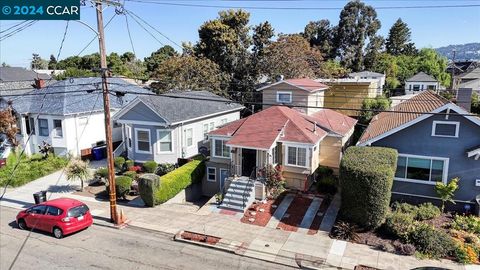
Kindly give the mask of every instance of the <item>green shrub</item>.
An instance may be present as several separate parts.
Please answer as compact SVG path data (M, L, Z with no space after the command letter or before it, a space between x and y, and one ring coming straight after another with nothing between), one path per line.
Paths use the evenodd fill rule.
M346 150L340 165L340 180L341 196L342 200L340 212L341 218L368 228L376 228L382 224L388 211L394 174L396 169L397 151L393 149L378 147L351 147Z
M114 162L115 167L118 169L122 170L125 163L125 158L120 156L121 157L115 157Z
M143 165L143 167L145 171L145 172L150 173L155 173L156 169L158 165L155 161L146 161Z
M394 211L398 211L404 213L409 213L413 215L415 215L417 210L417 207L413 205L407 203L403 203L395 202L392 204L392 208Z
M125 162L127 169L128 169L133 166L134 166L134 161L132 160L126 160Z
M161 163L160 165L159 163L155 173L160 176L162 176L174 170L175 168L175 164L167 163Z
M315 172L319 179L326 176L330 176L333 175L333 169L330 168L325 166L319 166Z
M196 183L201 182L204 176L205 172L205 166L203 161L198 160L194 160L161 177L161 181L160 188L155 191L155 204L159 204L163 203L172 198L181 191L192 184Z
M410 240L415 246L417 251L426 256L430 258L441 258L446 256L452 253L455 249L455 243L451 237L446 233L442 231L436 229L432 226L422 223L417 225L415 229L410 235Z
M436 206L431 203L425 203L421 204L417 207L415 219L420 221L427 220L428 220L439 217L441 214L441 210Z
M133 180L135 180L137 177L137 173L134 171L127 171L123 173L123 175L129 177Z
M138 187L140 195L146 206L153 207L155 204L155 190L159 189L160 185L159 179L160 179L158 175L152 174L144 174L139 177L138 182Z
M104 167L100 167L95 171L94 176L98 178L104 178L104 179L108 178L108 169Z
M127 176L118 176L120 177L116 177L115 182L116 193L117 197L121 197L125 198L127 194L131 191L130 190L132 183L132 178L131 178Z
M317 187L318 191L327 193L334 194L337 192L337 180L335 176L331 175L327 176L324 176L318 180L317 185Z
M383 226L386 232L407 242L409 234L414 230L414 216L410 213L406 213L398 210L392 212L387 215L386 220Z
M454 219L451 224L451 227L456 230L461 230L480 235L480 217L476 217L472 215L469 216L457 215Z
M33 153L30 157L30 160L33 161L39 161L45 158L44 157L42 154L36 153L34 155Z

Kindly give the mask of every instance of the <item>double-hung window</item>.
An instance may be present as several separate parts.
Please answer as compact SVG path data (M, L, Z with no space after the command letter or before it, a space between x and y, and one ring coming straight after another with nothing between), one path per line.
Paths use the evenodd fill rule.
M280 103L291 103L292 101L292 93L290 92L286 92L278 91L277 94L277 102Z
M458 122L444 121L433 121L432 130L432 136L439 137L447 137L458 138L459 132L459 127L460 123Z
M172 140L171 131L169 130L157 130L158 144L158 151L159 153L172 152Z
M203 128L204 140L207 140L208 139L209 125L208 123L207 123L203 125Z
M185 130L186 145L189 147L193 145L193 129L191 128L189 128Z
M42 136L49 136L49 132L48 121L47 119L38 119L39 129L39 135Z
M307 148L301 147L287 146L287 164L290 165L305 167L307 166Z
M430 184L434 184L439 181L442 182L446 181L448 165L448 159L446 158L427 157L410 155L399 154L395 176L396 180L408 181L412 182Z
M208 167L207 170L207 180L212 182L216 182L216 168L214 167Z
M62 122L62 120L58 119L54 119L53 122L55 134L55 136L60 138L63 137Z
M229 158L230 156L230 147L225 145L226 141L218 139L214 139L216 140L213 140L214 144L214 156L217 157Z
M150 130L146 129L135 129L136 133L136 151L140 153L151 153L151 147Z

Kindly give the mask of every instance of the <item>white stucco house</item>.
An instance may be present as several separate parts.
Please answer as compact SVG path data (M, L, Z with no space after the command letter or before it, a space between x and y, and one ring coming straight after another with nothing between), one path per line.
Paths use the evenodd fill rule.
M405 81L405 94L414 94L428 90L432 90L435 91L444 89L444 88L437 79L423 72L419 72Z
M56 82L47 87L33 90L21 96L0 98L0 106L6 107L9 100L17 119L17 125L20 129L17 137L21 147L24 147L27 155L39 152L39 147L44 141L52 145L55 153L61 155L70 154L74 156L81 156L90 155L92 147L105 141L103 98L101 88L101 78L91 77L93 78L76 78ZM113 93L127 93L121 99L111 96L111 115L115 115L122 107L126 106L136 97L136 93L152 93L147 90L117 78L109 78L109 90ZM113 143L122 141L122 134L120 126L113 124ZM32 136L28 139L30 132Z
M123 143L118 147L122 147L128 158L140 163L153 160L159 163L177 163L179 158L187 158L197 155L202 147L208 148L209 144L207 134L215 129L240 118L240 111L245 107L207 91L185 91L155 96L139 96L114 116L114 121L122 126Z

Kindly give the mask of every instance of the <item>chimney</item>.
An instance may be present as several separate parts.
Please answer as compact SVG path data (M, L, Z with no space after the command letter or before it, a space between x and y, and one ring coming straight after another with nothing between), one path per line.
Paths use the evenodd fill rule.
M457 105L463 108L467 111L470 112L471 110L471 105L472 93L473 89L471 88L459 88L457 92Z
M45 87L45 81L44 79L36 78L34 80L35 82L34 87L37 89L41 89Z

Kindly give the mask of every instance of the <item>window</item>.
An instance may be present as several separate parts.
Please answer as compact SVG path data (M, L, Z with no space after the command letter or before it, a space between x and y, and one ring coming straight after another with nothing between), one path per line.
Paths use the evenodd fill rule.
M415 91L419 91L420 89L420 85L413 85L413 90Z
M53 122L55 133L54 135L57 137L63 137L62 122L62 120L56 119L54 120L53 121Z
M132 147L132 135L131 128L130 126L126 126L126 136L127 142L127 146L130 150Z
M458 138L459 132L459 127L460 123L458 122L444 121L433 121L432 132L432 136L441 137L451 137Z
M162 153L163 152L172 152L172 140L171 131L169 130L157 130L158 142L158 152Z
M434 184L439 181L446 181L446 172L448 164L448 159L444 158L436 158L416 156L408 155L404 155L400 154L398 158L397 165L397 169L395 175L395 179L398 180L430 184Z
M203 127L204 140L207 140L208 138L209 126L208 124L204 124Z
M223 125L227 123L228 121L228 119L226 118L222 119L221 120L221 124Z
M150 130L144 129L136 129L136 151L140 153L151 153L150 144L151 146L150 135Z
M61 215L63 212L62 210L56 207L52 206L48 206L46 213L46 215L57 216Z
M428 85L427 88L427 90L435 90L436 88L436 86L434 85Z
M277 164L278 162L278 146L275 146L272 150L272 164Z
M212 182L216 182L216 168L214 167L208 167L207 170L207 180Z
M292 93L290 92L277 92L277 102L282 103L291 103L292 101Z
M44 205L37 205L39 206L34 206L28 210L28 213L39 214L43 214L41 215L45 214L46 206Z
M49 136L48 120L46 119L38 119L39 129L39 135L42 136Z
M230 156L230 147L226 146L225 143L227 141L216 139L212 142L214 142L214 156L217 157L229 158Z
M27 135L31 134L34 135L35 133L35 128L34 119L31 117L26 116L25 119L26 129L26 133Z
M82 205L75 207L68 210L67 215L69 217L77 217L84 216L89 210L89 209L87 205Z
M192 146L193 144L193 129L191 128L185 130L186 144L188 146Z
M212 122L210 124L210 131L214 130L215 128L215 124L216 123Z
M287 164L290 165L306 167L307 165L307 148L300 147L296 147L288 146L287 155Z

